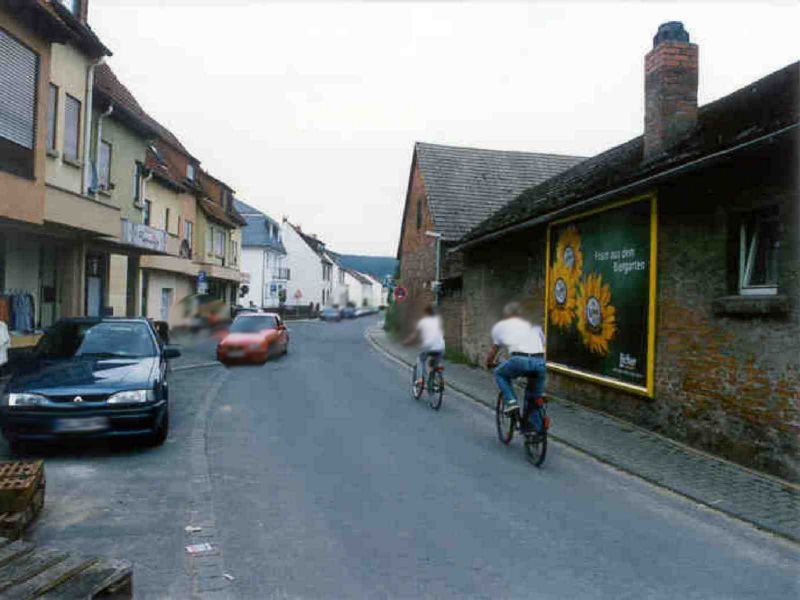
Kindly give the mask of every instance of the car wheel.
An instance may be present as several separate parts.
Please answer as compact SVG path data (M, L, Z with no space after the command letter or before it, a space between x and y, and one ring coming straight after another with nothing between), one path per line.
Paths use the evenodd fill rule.
M155 447L163 445L167 438L169 433L169 410L167 409L163 417L160 425L156 431L152 433L148 441L148 445Z

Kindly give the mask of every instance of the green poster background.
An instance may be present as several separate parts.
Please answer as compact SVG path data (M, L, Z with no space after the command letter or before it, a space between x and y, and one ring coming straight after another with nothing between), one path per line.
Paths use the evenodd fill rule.
M551 227L547 317L547 361L566 367L643 388L648 386L648 338L650 291L651 198L647 198ZM574 306L570 303L567 288L573 293Z

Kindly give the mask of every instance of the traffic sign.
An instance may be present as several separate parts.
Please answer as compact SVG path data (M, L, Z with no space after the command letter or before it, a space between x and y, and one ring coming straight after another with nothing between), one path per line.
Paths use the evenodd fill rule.
M397 286L394 291L394 299L398 302L403 302L407 297L407 292L406 288L401 286Z

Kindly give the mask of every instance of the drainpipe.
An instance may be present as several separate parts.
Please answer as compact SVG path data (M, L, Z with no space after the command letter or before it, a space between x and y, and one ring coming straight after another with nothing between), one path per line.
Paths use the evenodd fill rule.
M153 171L154 170L150 169L147 174L144 178L142 184L141 192L141 196L142 206L145 206L147 191L147 184L153 177Z
M95 150L94 170L98 179L98 185L99 183L99 151L101 146L103 121L106 117L111 115L114 111L114 107L113 103L110 103L108 108L106 111L99 115L98 119L97 128Z
M90 185L90 166L91 124L93 105L93 90L94 74L95 68L105 62L105 57L101 57L88 65L87 70L86 87L85 96L84 141L82 167L82 194L87 196Z

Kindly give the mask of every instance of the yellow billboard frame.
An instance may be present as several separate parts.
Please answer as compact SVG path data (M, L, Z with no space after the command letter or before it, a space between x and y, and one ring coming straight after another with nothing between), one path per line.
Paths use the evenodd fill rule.
M657 192L652 191L634 197L604 205L598 208L550 222L546 234L546 283L544 313L545 337L546 339L549 326L549 303L551 271L551 230L553 226L571 222L596 214L638 202L650 201L650 258L647 357L646 386L637 386L609 377L598 375L547 360L547 368L552 371L576 377L650 398L654 398L655 350L656 320L657 264L658 211Z

